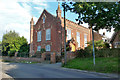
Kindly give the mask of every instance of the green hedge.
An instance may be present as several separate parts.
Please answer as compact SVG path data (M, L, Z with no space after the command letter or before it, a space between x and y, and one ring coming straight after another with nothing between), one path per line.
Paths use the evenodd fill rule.
M118 49L113 48L115 49L111 49L107 48L109 49L101 49L96 51L96 57L118 57L118 56L120 53L120 49L116 48Z
M95 49L95 56L98 57L118 57L119 56L120 58L120 49L119 48L115 48L111 49L107 48L106 49L102 48L104 49ZM86 48L84 50L82 49L75 51L76 57L82 57L80 58L88 57L92 57L93 56L93 52L92 49Z

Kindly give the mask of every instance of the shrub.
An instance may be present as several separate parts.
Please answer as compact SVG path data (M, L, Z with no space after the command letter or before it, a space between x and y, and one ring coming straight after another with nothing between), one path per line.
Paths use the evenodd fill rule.
M42 54L43 53L47 51L43 48L42 47L40 51L36 51L36 53L31 57L36 57L41 58Z
M103 49L104 48L110 48L110 45L108 43L104 43Z
M29 57L29 53L25 52L20 53L20 51L17 55L17 57Z
M101 49L96 49L95 47L95 57L116 57L120 56L120 52L119 54L120 50L119 48L117 49L114 48L114 49L105 48ZM92 49L91 49L88 47L87 46L84 50L82 49L75 51L76 58L77 57L81 58L88 57L92 57L93 56L93 52Z
M65 53L63 52L61 52L61 57L63 58Z
M75 52L76 57L81 57L82 58L86 57L90 57L90 53L86 50L81 49L76 51Z
M56 56L56 62L61 62L61 56Z
M47 51L43 48L42 47L40 53L43 53Z
M8 51L8 55L9 57L13 57L14 56L16 51L14 50L10 50L12 51Z
M118 55L120 51L120 49L111 49L107 48L109 49L100 49L97 51L96 51L95 55L96 53L96 57L118 57Z
M34 54L36 54L36 57L41 58L41 53L42 55L41 51L38 51Z
M37 55L35 54L31 56L33 57L31 58L37 57Z

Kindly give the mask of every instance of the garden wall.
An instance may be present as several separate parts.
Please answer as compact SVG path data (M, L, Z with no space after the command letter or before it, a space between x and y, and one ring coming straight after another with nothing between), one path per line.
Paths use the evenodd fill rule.
M18 57L11 57L5 56L1 58L6 61L19 62L25 61L32 62L40 62L38 63L42 62L42 59L40 58L30 58Z
M5 61L19 62L25 61L28 62L36 62L40 63L45 61L46 59L46 53L42 53L42 54L41 58L35 58L37 57L32 58L28 57L30 58L20 57L12 57L4 56L1 58ZM56 57L55 59L56 55L55 53L51 53L50 56L50 63L56 63Z
M68 61L75 58L76 56L77 55L73 52L69 51L67 53L67 61ZM62 63L64 64L64 56L62 59Z

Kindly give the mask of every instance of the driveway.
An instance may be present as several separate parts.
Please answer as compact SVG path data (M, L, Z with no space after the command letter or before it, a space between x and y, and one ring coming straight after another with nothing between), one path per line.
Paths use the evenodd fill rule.
M17 63L3 63L3 70L9 75L14 78L111 78L109 77L104 75L100 75L99 73L99 75L94 73L94 74L92 73L80 71L74 70L63 68L61 67L61 63L53 64L39 64L41 63L37 64L33 64Z

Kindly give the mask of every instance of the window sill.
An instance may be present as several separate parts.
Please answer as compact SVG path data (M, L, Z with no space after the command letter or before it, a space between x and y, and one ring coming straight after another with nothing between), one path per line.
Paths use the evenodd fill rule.
M49 52L51 51L47 51L45 52Z
M36 42L40 42L42 41L38 41Z

